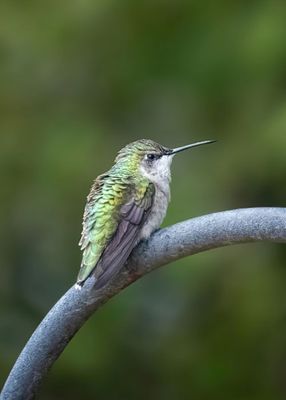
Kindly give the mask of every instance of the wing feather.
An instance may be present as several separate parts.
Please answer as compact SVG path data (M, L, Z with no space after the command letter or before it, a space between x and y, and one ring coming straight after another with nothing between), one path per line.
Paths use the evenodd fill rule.
M123 266L133 249L138 243L140 231L150 213L153 200L154 188L152 184L151 194L150 189L146 191L145 195L139 203L138 203L133 199L121 208L121 220L113 237L103 253L98 265L100 272L96 286L98 288L104 286L112 277L116 275ZM150 200L146 201L145 196L151 196Z
M80 271L77 284L83 284L87 277L93 273L97 280L96 287L98 288L103 286L122 268L131 252L138 242L141 229L145 222L151 210L155 191L154 185L150 183L142 194L141 198L136 197L134 193L129 195L131 196L128 202L121 206L119 213L119 222L117 227L98 260L88 274L82 269L82 275ZM90 233L90 226L86 236L84 230L81 242L82 246L86 245L86 251L91 246L88 246ZM86 224L88 220L89 213L86 218ZM95 190L101 190L100 186ZM90 211L86 210L85 215Z
M96 215L95 211L96 207L95 206L103 187L105 180L109 177L108 173L106 173L98 176L93 185L89 194L87 198L87 203L84 211L83 222L83 227L81 237L79 243L81 250L84 250L87 246L89 242L89 235L96 221Z

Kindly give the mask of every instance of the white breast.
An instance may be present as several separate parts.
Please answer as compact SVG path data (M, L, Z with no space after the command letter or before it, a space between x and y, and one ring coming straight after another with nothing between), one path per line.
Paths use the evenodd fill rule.
M140 239L147 239L155 230L159 228L166 214L169 201L170 201L170 189L168 184L163 192L160 188L155 186L155 195L153 205L150 213L147 220L144 225L140 234Z
M152 208L147 220L143 227L140 235L140 239L146 239L150 236L152 232L159 228L166 214L168 205L170 200L170 180L171 182L170 168L173 156L162 156L160 160L157 161L156 167L151 170L146 170L143 166L141 169L141 173L153 183L155 187L155 195Z

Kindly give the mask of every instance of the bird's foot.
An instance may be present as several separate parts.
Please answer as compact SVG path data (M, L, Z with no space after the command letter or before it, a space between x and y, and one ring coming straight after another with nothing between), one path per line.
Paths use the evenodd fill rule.
M77 283L74 285L76 291L77 290L81 290L82 289L82 285L81 285Z

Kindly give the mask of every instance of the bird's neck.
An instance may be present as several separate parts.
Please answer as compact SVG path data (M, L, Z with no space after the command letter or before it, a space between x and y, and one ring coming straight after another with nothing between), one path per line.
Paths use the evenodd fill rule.
M147 180L149 183L153 183L155 187L156 191L160 191L161 192L168 198L169 198L170 192L170 188L171 176L169 168L168 170L162 171L152 171L152 173L147 174L146 171L142 170L140 176L141 174L142 179Z

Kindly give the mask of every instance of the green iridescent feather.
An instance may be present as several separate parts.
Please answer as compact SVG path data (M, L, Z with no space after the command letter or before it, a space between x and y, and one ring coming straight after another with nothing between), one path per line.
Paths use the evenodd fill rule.
M140 174L135 173L138 168L140 160L140 153L129 152L128 146L118 154L115 165L106 173L101 175L95 180L88 197L85 209L83 223L83 229L80 244L83 254L82 262L77 281L78 285L82 283L93 273L98 278L103 275L106 269L110 269L109 276L112 270L122 265L137 242L139 231L146 218L148 212L151 208L155 187L145 178Z

